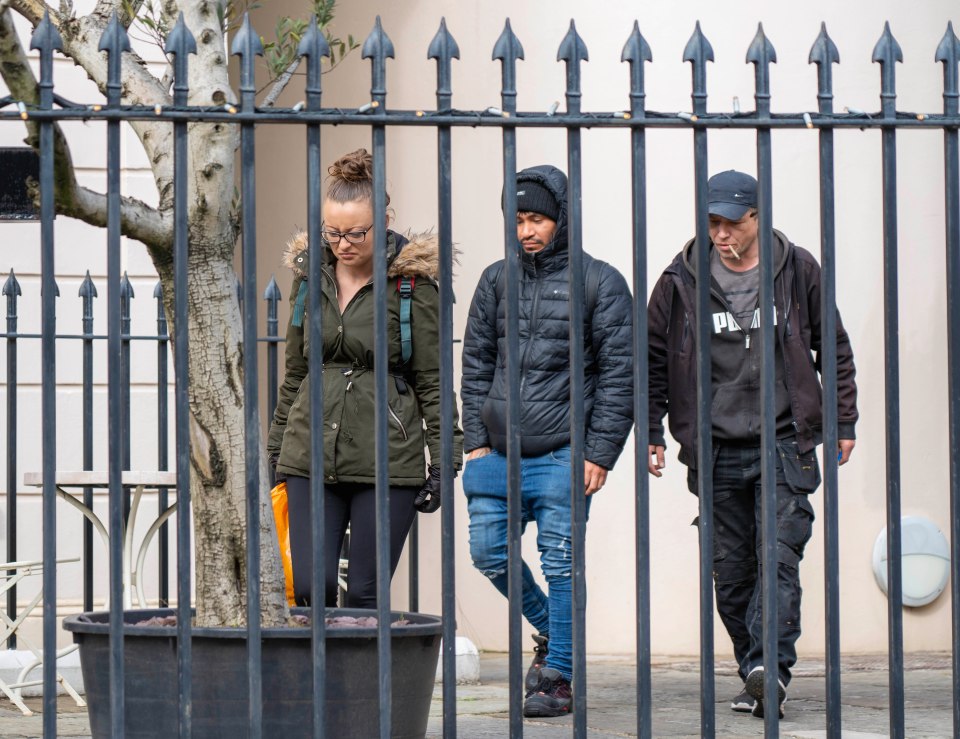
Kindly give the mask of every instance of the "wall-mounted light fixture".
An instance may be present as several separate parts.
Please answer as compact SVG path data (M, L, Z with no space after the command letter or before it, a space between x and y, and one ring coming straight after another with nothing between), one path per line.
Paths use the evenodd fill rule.
M950 569L950 550L948 542L938 527L929 519L919 516L903 516L901 520L902 578L902 593L903 605L913 607L923 606L935 600L946 587ZM887 595L887 535L885 527L876 540L873 552L873 567L875 578L882 591Z

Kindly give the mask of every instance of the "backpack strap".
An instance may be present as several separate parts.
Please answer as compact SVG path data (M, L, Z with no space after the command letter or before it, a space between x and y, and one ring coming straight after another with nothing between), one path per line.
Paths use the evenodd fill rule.
M292 316L292 324L296 327L302 327L305 314L308 288L305 277L300 283L296 298Z
M402 276L397 279L397 288L400 298L400 309L399 313L400 321L401 355L403 364L407 365L412 355L412 341L411 318L412 295L415 287L415 277Z

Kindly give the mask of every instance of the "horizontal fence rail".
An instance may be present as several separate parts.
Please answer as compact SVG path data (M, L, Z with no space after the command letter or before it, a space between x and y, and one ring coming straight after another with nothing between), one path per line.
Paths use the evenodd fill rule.
M565 110L519 111L515 67L525 53L508 20L492 51L501 75L500 105L477 110L454 109L450 67L461 51L443 21L427 52L437 69L436 109L400 110L387 107L387 62L395 48L378 18L360 53L371 63L370 101L355 109L322 106L321 61L331 51L312 19L298 49L306 71L305 102L289 108L257 108L254 66L264 47L247 16L233 39L230 53L240 57L239 103L190 106L187 78L196 43L181 14L166 39L173 80L171 98L153 106L122 104L121 59L132 50L126 30L114 15L99 42L109 61L104 101L80 104L54 92L53 57L64 44L48 14L37 24L30 45L41 58L38 103L0 97L0 123L38 125L42 331L19 332L21 286L12 268L1 290L6 300L6 425L7 558L17 560L19 352L25 341L40 341L42 356L43 559L56 562L56 345L82 342L82 465L92 469L94 439L107 433L109 458L111 736L125 734L125 679L121 533L131 505L120 476L131 464L131 354L157 352L157 468L168 469L169 457L168 361L173 344L175 464L177 476L177 634L180 737L194 733L191 604L191 477L190 385L187 283L192 245L188 228L189 123L229 123L239 126L242 278L236 285L245 347L265 343L265 350L242 353L245 476L247 711L249 737L264 736L264 679L260 606L260 541L264 491L261 404L271 419L277 404L280 288L272 277L262 295L267 304L265 337L257 336L256 203L256 124L303 125L308 155L306 190L311 283L321 282L322 127L355 124L370 128L374 166L373 210L377 224L386 221L387 132L392 126L436 129L440 258L438 335L440 340L442 485L443 737L457 736L455 585L453 313L452 128L502 128L505 344L508 358L520 357L521 269L516 236L517 129L556 129L566 131L569 233L573 680L573 736L586 737L588 727L584 476L586 413L583 326L585 292L583 279L582 130L630 129L635 453L636 734L652 737L650 562L659 554L651 551L648 483L649 411L647 225L647 129L691 131L696 235L693 256L699 275L711 270L707 195L709 130L755 130L759 189L762 512L764 692L766 706L777 705L777 572L775 366L772 137L773 130L812 130L818 135L822 289L822 346L824 503L826 736L841 736L839 536L837 381L835 130L880 130L882 139L884 360L889 656L889 734L905 737L900 531L901 445L897 248L897 137L900 130L929 130L944 133L945 251L948 323L951 561L960 561L960 180L958 160L960 43L950 23L934 55L943 66L943 112L897 111L895 69L904 56L887 24L872 54L880 69L879 111L834 110L832 71L840 56L824 25L809 54L816 73L817 111L772 113L769 68L778 58L761 25L745 55L755 75L755 111L708 112L707 70L715 51L698 23L680 58L692 71L690 111L658 112L647 107L645 76L654 54L635 23L621 54L631 73L622 111L582 111L580 66L590 54L573 21L556 54L566 74ZM174 316L166 316L163 290L158 282L156 331L134 333L131 316L135 293L121 266L120 122L167 121L174 131L173 264ZM80 332L64 333L65 316L58 315L54 243L56 123L79 120L106 123L107 209L106 330L94 324L94 306L100 292L88 273L80 285ZM521 421L521 362L507 361L507 462L509 634L509 735L523 736ZM389 738L394 717L391 630L388 426L386 403L377 402L373 451L376 469L378 674L368 676L378 695L380 736ZM700 733L707 738L716 734L714 663L714 497L712 473L706 463L699 465ZM716 459L711 427L710 284L700 279L696 295L697 457ZM315 432L310 445L314 594L324 591L323 435ZM314 596L312 627L312 736L325 737L326 626ZM960 584L951 578L954 734L960 733ZM44 651L56 652L56 567L44 567ZM310 364L323 365L320 290L311 290L309 308ZM56 736L56 668L44 661L44 737ZM386 232L375 230L375 304L387 304ZM84 608L93 609L93 530L84 523ZM95 363L108 366L106 420L94 414ZM160 528L160 604L168 604L168 532ZM316 376L309 400L314 429L323 428L323 383ZM375 312L375 356L388 356L387 315ZM388 397L388 363L375 363L376 399ZM779 735L778 711L766 710L764 735ZM9 618L18 616L15 588L5 603ZM266 364L266 398L260 394L259 362ZM167 490L160 489L160 514L168 508ZM82 500L92 507L93 491L87 488Z

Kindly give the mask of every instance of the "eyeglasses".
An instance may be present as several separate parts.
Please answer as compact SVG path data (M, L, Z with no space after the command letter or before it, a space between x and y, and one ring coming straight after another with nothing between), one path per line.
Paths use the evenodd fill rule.
M368 232L373 228L372 224L368 228L346 232L342 232L334 230L327 230L323 228L323 224L321 224L321 237L328 245L335 245L339 244L341 239L345 239L349 244L360 244L365 240Z

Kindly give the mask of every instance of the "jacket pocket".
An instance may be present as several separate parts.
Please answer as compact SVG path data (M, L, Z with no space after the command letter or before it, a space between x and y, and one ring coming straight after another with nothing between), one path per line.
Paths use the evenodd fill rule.
M814 492L821 483L821 475L818 461L814 448L804 453L800 453L796 440L777 440L777 448L781 461L785 480L787 484L795 493L808 494Z
M404 441L408 441L408 436L407 431L403 422L388 402L387 407L388 413L390 417L399 430Z

